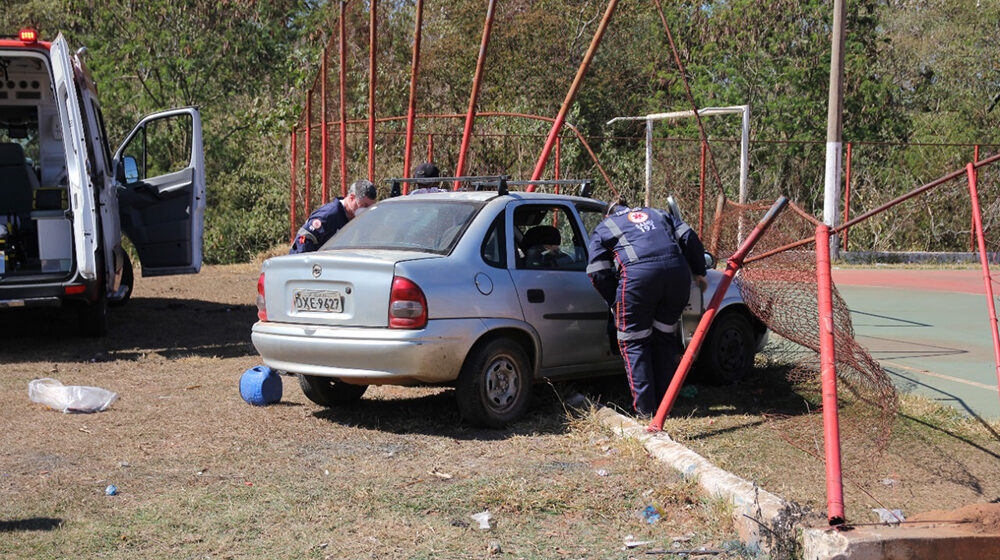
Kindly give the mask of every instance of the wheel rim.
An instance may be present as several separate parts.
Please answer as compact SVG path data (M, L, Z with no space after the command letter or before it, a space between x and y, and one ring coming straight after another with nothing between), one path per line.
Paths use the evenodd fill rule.
M511 407L515 402L520 391L518 371L515 363L509 356L497 356L487 367L485 373L485 396L490 407L495 410L502 411Z
M721 335L719 340L720 356L720 365L722 369L728 372L734 372L742 370L745 364L746 357L745 346L742 334L739 329L732 328L724 331Z

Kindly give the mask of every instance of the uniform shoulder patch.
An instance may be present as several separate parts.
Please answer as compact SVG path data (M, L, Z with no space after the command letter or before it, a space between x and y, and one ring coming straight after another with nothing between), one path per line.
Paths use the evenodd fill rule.
M309 228L312 232L322 227L322 222L319 218L315 218L310 222Z
M627 215L628 220L633 223L641 223L646 222L649 218L648 213L641 211L632 211Z

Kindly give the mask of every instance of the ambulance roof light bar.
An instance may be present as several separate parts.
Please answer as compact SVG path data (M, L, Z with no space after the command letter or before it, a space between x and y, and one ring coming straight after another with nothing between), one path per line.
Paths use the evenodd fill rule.
M38 41L38 35L35 29L23 29L19 31L19 39L23 42L29 43L33 43Z

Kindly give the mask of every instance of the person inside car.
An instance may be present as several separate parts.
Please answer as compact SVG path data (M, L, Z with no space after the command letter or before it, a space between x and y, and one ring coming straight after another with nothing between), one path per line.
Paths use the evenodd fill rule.
M359 213L376 202L377 194L376 187L370 181L362 179L354 182L349 188L346 196L342 198L337 198L312 212L304 224L298 231L288 254L295 254L315 251L334 235L341 228Z
M541 225L532 228L526 232L523 241L525 252L525 263L528 268L564 268L574 263L573 257L561 251L561 236L559 230L553 226Z

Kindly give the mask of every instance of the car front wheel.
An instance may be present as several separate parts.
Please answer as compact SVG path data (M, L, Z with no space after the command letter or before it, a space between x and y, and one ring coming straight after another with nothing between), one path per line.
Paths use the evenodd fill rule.
M510 339L500 338L475 347L466 360L459 377L456 392L460 412L463 419L476 426L502 428L517 420L525 414L530 401L532 386L532 374L527 357L522 347Z
M712 325L701 349L698 361L698 368L702 378L713 384L731 384L739 381L751 373L753 368L756 342L751 321L741 312L729 312L719 317Z
M301 389L307 398L316 404L327 407L352 404L360 400L367 389L368 385L358 385L346 383L330 377L316 376L298 374L298 378Z

